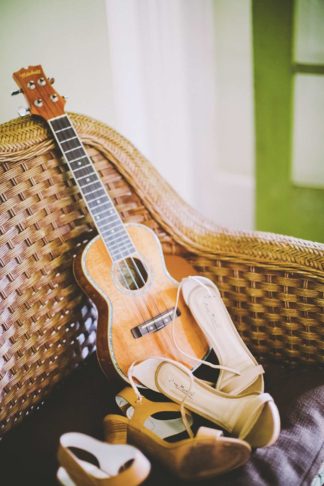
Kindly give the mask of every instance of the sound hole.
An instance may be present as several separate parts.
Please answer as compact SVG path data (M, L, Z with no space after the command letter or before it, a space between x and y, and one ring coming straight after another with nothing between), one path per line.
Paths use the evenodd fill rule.
M117 274L119 282L121 286L129 290L136 290L142 288L146 283L148 279L148 274L143 263L137 258L131 257L126 259L119 261L118 264L118 270Z

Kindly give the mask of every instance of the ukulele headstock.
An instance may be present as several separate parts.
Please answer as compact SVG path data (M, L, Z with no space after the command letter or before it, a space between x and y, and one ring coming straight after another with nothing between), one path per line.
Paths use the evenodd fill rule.
M29 105L31 113L39 116L47 120L63 115L65 113L64 108L66 102L63 96L59 95L52 86L53 80L47 78L41 65L31 66L27 68L23 68L13 74L13 77L20 89L19 92L23 93Z

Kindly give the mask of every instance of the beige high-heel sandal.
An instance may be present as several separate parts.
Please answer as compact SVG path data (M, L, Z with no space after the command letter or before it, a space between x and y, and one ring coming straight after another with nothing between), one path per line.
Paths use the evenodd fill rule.
M194 377L189 369L180 363L166 358L150 358L138 364L133 365L129 371L129 380L136 389L133 378L136 378L141 385L163 394L173 401L196 413L223 428L235 436L245 440L254 448L270 446L277 440L280 430L280 419L278 410L272 398L268 393L242 394L235 396L224 393L208 385L204 381Z
M221 297L219 290L213 282L207 278L198 276L192 276L184 279L181 283L183 297L198 324L205 335L210 346L214 351L218 359L220 367L220 372L215 386L219 390L230 394L237 395L241 393L261 393L264 391L263 368L256 360L247 347L240 336L231 318ZM238 373L234 373L225 368L231 368Z
M117 401L128 417L117 415L107 415L104 420L105 437L108 442L116 444L129 442L135 444L147 453L155 457L180 478L185 479L196 480L213 477L231 470L242 465L249 459L251 448L246 442L238 439L223 437L221 431L205 427L200 428L195 437L169 442L168 439L174 438L186 429L181 418L161 420L153 416L159 413L164 412L176 412L180 414L180 406L170 402L153 402L143 397L139 399L132 388L128 387L118 393ZM184 420L189 421L190 417Z
M58 453L58 459L61 467L58 469L57 476L58 481L64 486L125 486L136 486L142 483L146 478L150 471L150 464L146 457L135 447L128 445L111 445L97 440L87 435L74 432L63 434L60 438ZM77 448L92 454L98 461L99 467L91 463L80 459L72 452L71 448Z

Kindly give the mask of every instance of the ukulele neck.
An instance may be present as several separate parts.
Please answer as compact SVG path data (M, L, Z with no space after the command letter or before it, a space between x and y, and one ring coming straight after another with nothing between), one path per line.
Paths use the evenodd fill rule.
M95 224L113 261L117 261L128 257L135 253L136 250L122 221L113 203L96 171L90 158L87 154L79 137L78 136L68 115L64 115L48 120L48 122L51 130L73 175Z

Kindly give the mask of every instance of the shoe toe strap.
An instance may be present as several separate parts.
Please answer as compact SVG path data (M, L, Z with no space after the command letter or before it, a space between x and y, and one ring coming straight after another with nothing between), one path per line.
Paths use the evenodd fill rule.
M233 375L225 379L222 379L221 384L222 385L221 390L222 391L230 393L232 395L236 395L242 392L256 380L260 375L264 374L264 369L262 365L258 365L254 366L251 366L242 371L239 375Z
M240 418L241 423L239 437L244 439L251 432L258 421L264 409L270 401L274 401L271 395L267 393L259 394L252 397L250 403L245 412Z

